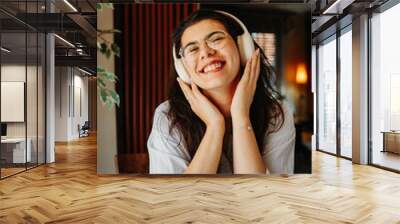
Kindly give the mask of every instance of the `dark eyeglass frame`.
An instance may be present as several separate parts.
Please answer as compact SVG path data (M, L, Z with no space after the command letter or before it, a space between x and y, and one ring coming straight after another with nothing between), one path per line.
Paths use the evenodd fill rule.
M220 48L215 48L215 46L213 42L217 41L212 39L212 38L216 36L213 35L223 35L220 37L227 38L229 35L226 31L222 30L216 30L218 31L214 31L205 36L202 40L202 42L205 42L208 47L212 49L217 50L222 49ZM200 49L201 43L200 45L199 41L192 41L187 44L179 49L179 54L182 58L186 58L185 52L188 47L190 47L194 45L197 45Z

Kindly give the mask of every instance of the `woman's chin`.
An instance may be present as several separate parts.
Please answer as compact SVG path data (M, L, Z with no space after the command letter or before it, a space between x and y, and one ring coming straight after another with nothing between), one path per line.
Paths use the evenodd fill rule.
M220 73L211 73L213 74L209 74L206 76L201 76L197 77L199 78L197 82L196 81L194 82L198 84L198 86L205 90L210 90L224 88L230 85L231 80L230 80L228 75Z
M215 90L224 88L230 85L225 81L227 80L215 79L213 80L208 80L208 81L203 83L202 88L204 90Z

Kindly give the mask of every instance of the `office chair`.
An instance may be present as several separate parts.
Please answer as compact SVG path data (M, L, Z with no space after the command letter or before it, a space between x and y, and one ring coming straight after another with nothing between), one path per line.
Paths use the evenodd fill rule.
M89 121L85 121L84 126L83 124L81 128L79 124L78 127L79 135L79 139L81 137L86 137L90 134L88 133L90 128Z

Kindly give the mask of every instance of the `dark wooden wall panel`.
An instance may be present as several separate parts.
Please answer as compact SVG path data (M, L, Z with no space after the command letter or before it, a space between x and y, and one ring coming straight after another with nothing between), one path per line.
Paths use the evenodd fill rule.
M121 46L121 57L116 59L116 73L119 79L117 86L117 90L121 97L121 105L118 109L117 114L118 134L118 155L147 154L147 139L151 131L153 115L155 108L163 101L167 99L169 83L170 67L172 63L171 38L173 30L182 20L195 10L198 10L198 4L191 4L187 3L177 4L170 4L129 4L117 5L115 8L115 28L121 30L122 33L116 37L116 42Z

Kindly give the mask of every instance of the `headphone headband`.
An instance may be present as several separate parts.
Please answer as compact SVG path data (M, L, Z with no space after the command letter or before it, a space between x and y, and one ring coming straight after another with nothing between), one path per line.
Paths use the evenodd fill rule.
M237 36L237 45L238 45L241 62L242 65L245 65L246 63L251 57L255 49L255 48L252 37L251 36L244 24L236 17L231 14L224 11L216 10L213 11L229 17L234 20L240 25L243 30L243 34ZM182 80L187 83L191 83L190 77L183 63L182 58L178 58L176 54L175 44L173 44L172 50L175 69L177 73Z

